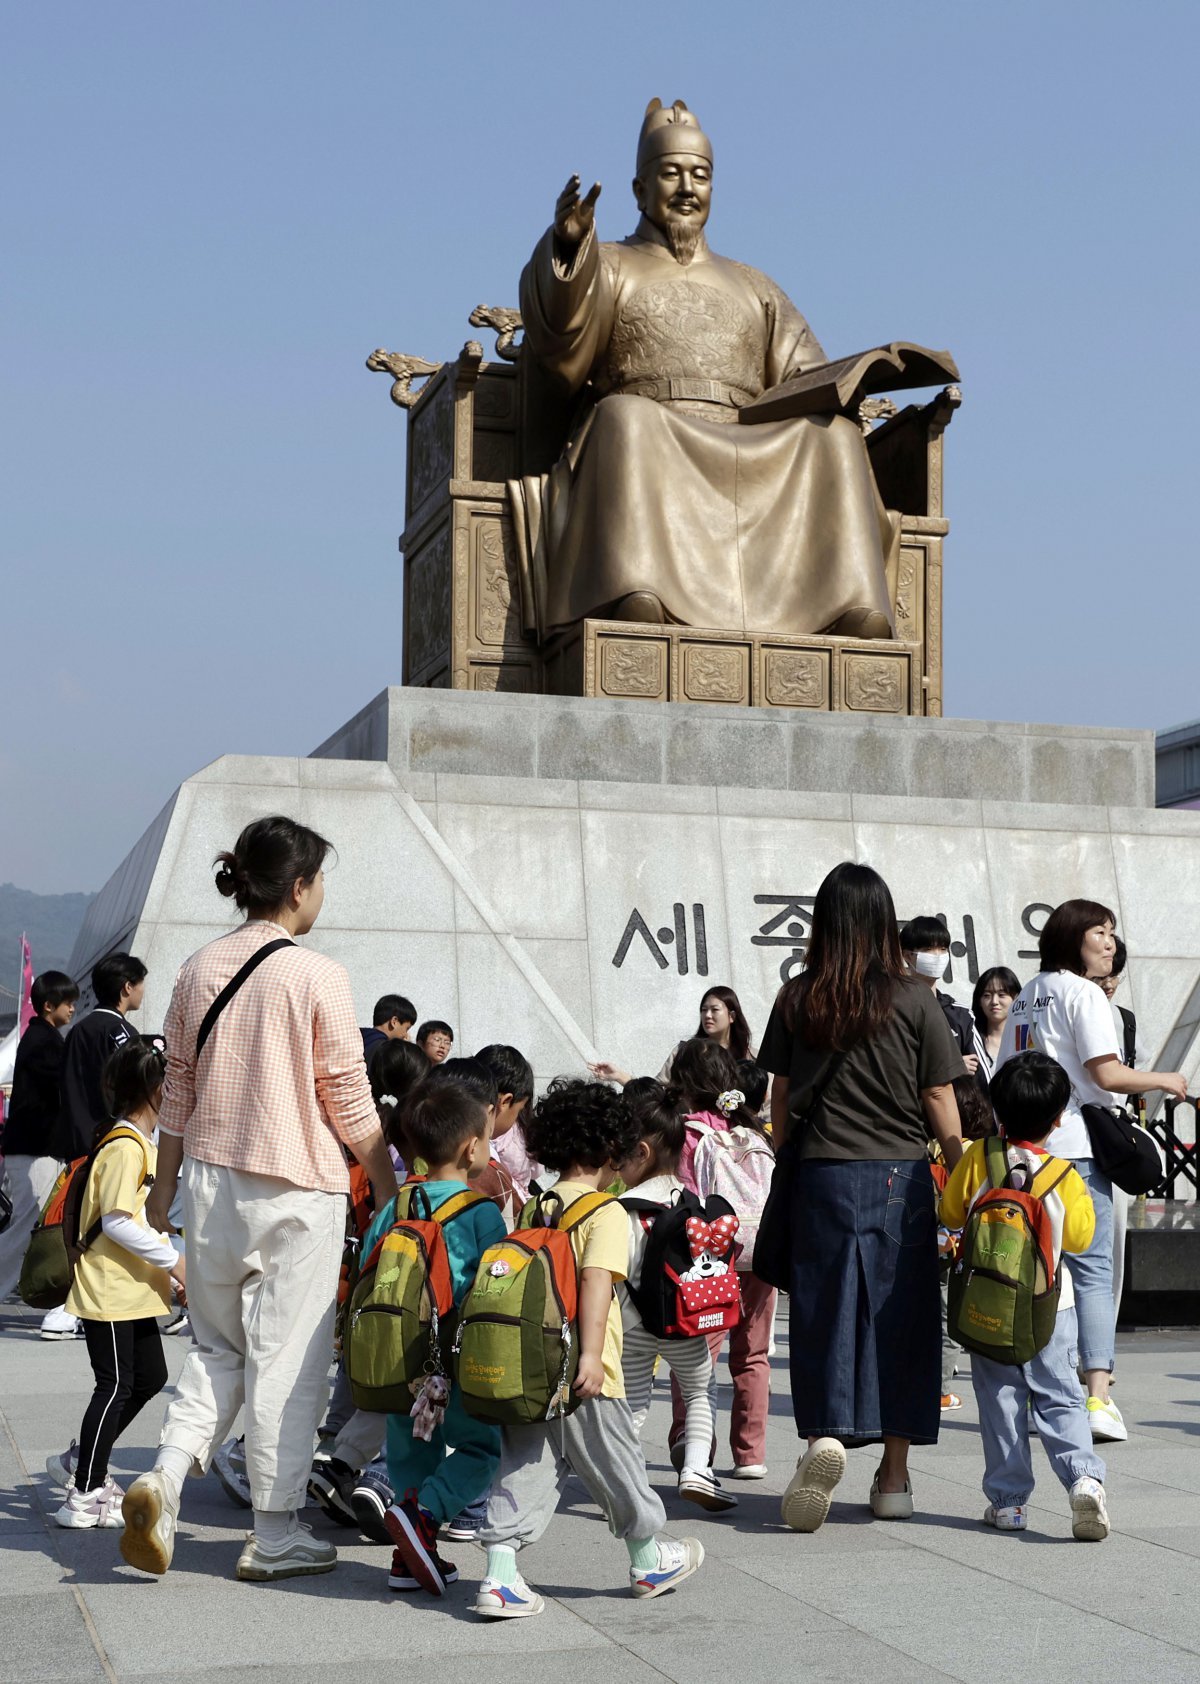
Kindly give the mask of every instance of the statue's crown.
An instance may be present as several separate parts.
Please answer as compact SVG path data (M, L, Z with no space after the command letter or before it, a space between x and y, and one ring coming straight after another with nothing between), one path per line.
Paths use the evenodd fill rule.
M713 158L711 142L701 129L698 121L683 101L677 100L669 107L664 107L657 97L648 103L640 133L637 152L637 170L655 158L669 154L684 154L705 158L711 165Z

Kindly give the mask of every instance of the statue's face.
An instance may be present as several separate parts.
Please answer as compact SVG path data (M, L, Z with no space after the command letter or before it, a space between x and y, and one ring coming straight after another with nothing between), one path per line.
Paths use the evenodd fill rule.
M712 190L712 166L707 160L690 154L661 156L647 164L633 184L634 194L640 211L660 230L672 223L702 229L708 220Z

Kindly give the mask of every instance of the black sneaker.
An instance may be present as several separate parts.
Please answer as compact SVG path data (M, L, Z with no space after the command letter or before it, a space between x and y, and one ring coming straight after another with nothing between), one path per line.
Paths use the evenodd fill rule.
M394 1501L394 1493L388 1481L377 1474L367 1471L360 1476L350 1496L350 1502L360 1530L370 1540L384 1544L393 1543L385 1521L386 1512Z
M309 1496L319 1505L328 1517L343 1526L357 1528L358 1520L347 1494L356 1478L354 1470L340 1460L318 1454L313 1462L307 1488Z

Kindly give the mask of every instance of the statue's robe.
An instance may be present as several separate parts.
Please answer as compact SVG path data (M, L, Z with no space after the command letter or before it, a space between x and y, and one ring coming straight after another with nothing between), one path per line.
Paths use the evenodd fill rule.
M643 218L635 235L618 244L599 244L591 232L567 266L557 253L552 229L542 238L521 278L525 349L571 394L588 388L596 397L549 478L512 484L525 574L533 579L541 631L603 614L629 592L652 591L678 623L728 630L800 634L827 630L850 610L875 609L894 624L886 579L888 555L899 538L878 497L861 432L852 420L838 415L738 426L738 408L765 390L827 359L804 319L781 290L761 272L711 253L703 241L690 265L680 266L658 230Z

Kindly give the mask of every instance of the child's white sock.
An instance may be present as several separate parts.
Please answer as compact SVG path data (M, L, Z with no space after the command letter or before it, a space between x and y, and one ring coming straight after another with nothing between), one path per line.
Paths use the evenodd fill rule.
M486 1577L497 1581L502 1585L511 1587L515 1584L517 1577L516 1553L510 1546L494 1545L488 1548L486 1571Z
M194 1461L190 1452L173 1446L163 1446L158 1451L155 1462L155 1471L161 1474L171 1488L176 1502L180 1501L184 1481L190 1472Z

